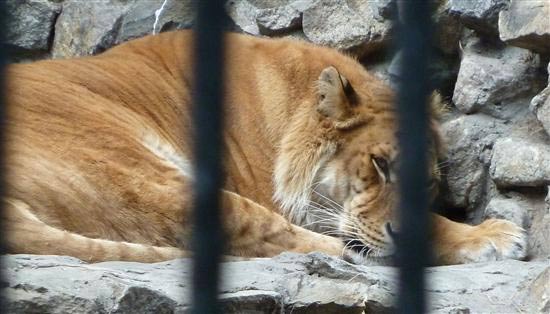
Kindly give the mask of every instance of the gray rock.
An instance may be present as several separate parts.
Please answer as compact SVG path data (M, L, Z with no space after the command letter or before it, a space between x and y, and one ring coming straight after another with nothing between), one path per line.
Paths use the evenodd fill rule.
M525 287L529 284L549 266L546 261L528 263L515 261L508 261L494 263L459 265L447 267L436 267L428 269L427 274L431 277L429 281L428 296L430 300L430 313L504 313L519 312L532 304L526 302L522 304L520 300L527 294Z
M451 91L454 87L459 68L459 64L454 56L441 56L432 58L429 65L430 79L431 86L436 90L443 94L443 93ZM402 55L401 51L398 51L388 64L374 64L379 62L368 64L367 69L374 70L376 76L382 78L384 81L389 82L392 88L397 89L399 81L401 80L401 71L400 67L402 62ZM447 52L451 53L450 50Z
M300 28L302 20L302 14L299 9L295 7L291 4L286 6L271 8L259 11L256 17L256 21L261 34L270 35L275 35L289 32L294 30Z
M194 22L194 15L192 5L192 0L156 0L144 1L134 0L122 1L118 0L94 1L83 2L79 0L68 0L63 5L63 10L56 24L56 33L53 48L53 56L57 58L96 54L122 42L147 35L175 29L189 28Z
M226 10L229 16L235 24L239 27L241 31L249 34L258 35L260 34L259 28L257 24L256 19L259 10L247 0L231 0L226 3Z
M369 73L393 87L395 87L394 83L397 78L396 78L394 73L390 72L392 64L393 59L389 60L372 60L367 57L363 64Z
M356 55L360 56L374 51L385 46L389 41L389 36L391 28L391 23L384 20L379 14L376 6L377 2L354 0L355 1L344 1L319 0L312 6L303 12L303 20L302 22L304 33L309 40L318 44L328 46L342 50L352 51Z
M543 53L550 53L550 2L543 0L533 0L529 1L519 0L512 0L509 8L500 12L499 19L499 27L500 39L509 44Z
M189 292L190 260L150 264L111 262L88 265L73 258L19 255L7 256L3 264L6 268L9 287L6 291L10 300L8 307L10 313L25 313L33 309L49 313L65 313L77 307L81 313L110 313L114 308L116 313L158 313L187 312L190 305ZM273 259L260 259L248 261L224 263L223 268L226 275L221 288L221 298L225 313L239 313L250 311L261 313L280 313L282 309L296 313L361 313L365 308L365 303L375 304L387 310L392 307L393 270L385 267L366 268L362 270L343 261L319 254L302 255L294 254L285 254Z
M226 7L228 14L236 25L244 32L255 35L263 34L268 35L277 35L289 33L299 29L302 23L302 12L314 4L319 0L279 0L275 1L251 0L232 0L227 2Z
M532 224L530 228L530 242L531 242L529 250L533 257L537 258L550 259L550 190L549 190L545 200L545 205L538 209L534 214L532 220Z
M549 77L548 86L537 95L531 100L530 107L531 111L533 111L544 128L547 134L550 134L550 75ZM550 63L548 66L548 71L550 74Z
M538 143L531 143L524 139L514 138L504 138L497 141L494 146L490 169L493 180L499 187L520 186L529 186L533 187L549 185L550 181L550 146Z
M173 313L175 312L177 302L166 295L153 289L147 287L129 286L130 287L125 287L117 299L115 304L109 313L115 313L119 314L126 313Z
M480 111L496 115L499 107L529 96L538 87L538 69L541 61L537 55L525 49L513 47L491 47L476 39L466 45L453 95L453 101L457 108L465 113Z
M531 284L527 295L524 301L525 307L529 312L534 313L550 313L550 268L548 268L537 276L537 277Z
M55 29L55 35L52 54L54 58L66 58L70 57L95 54L103 51L115 44L122 21L123 16L128 8L127 4L114 0L100 1L102 2L92 1L69 0L64 2L63 6L63 10L57 21Z
M297 2L303 2L307 3L308 2L312 2L309 0L246 0L256 7L260 9L272 8L289 5L289 4ZM315 1L317 0L312 0Z
M508 6L510 0L478 0L474 1L456 0L449 0L449 14L459 17L460 21L467 27L485 35L498 35L498 22L499 12Z
M51 42L53 38L54 24L61 10L61 5L45 0L7 0L5 3L7 14L7 26L5 36L5 42L20 59L22 56L35 57L47 54L50 48Z
M550 259L550 228L547 226L550 226L550 213L546 213L548 214L542 215L542 214L535 218L530 229L530 246L529 251L532 256L536 258L543 258Z
M184 313L189 311L189 295L190 261L186 259L153 264L145 264L125 262L109 262L94 264L86 264L74 258L55 256L12 255L4 257L3 267L8 284L4 291L9 298L7 307L8 313L62 313L73 312L75 308L80 313ZM382 313L392 312L396 285L394 268L379 266L356 266L319 253L305 255L286 253L271 259L258 259L221 264L225 275L221 289L221 301L225 313L353 313L371 312ZM549 268L547 261L531 262L505 261L493 263L462 265L428 268L426 272L429 277L427 293L431 311L435 313L491 312L504 313L512 308L525 309L540 306L540 300L531 300L527 294L537 290L538 284L544 277L543 272ZM515 300L525 300L521 304Z
M489 218L500 218L512 221L525 229L528 235L528 258L531 260L548 260L550 263L550 227L550 221L549 200L545 188L534 189L530 188L527 189L516 189L517 191L510 189L499 189L494 195L484 211L482 220Z
M294 39L296 40L303 41L307 42L308 41L305 35L301 29L297 29L299 30L292 31L288 33L285 33L284 36L286 38Z
M533 98L530 104L530 109L536 114L537 118L543 126L547 134L550 134L550 85Z
M374 0L370 2L375 2L376 7L378 12L380 16L386 19L392 19L396 17L397 13L397 1L395 0Z
M272 291L252 290L243 290L237 292L220 294L221 303L223 303L223 313L282 313L284 308L283 299L282 295L277 292Z
M132 3L130 3L123 17L116 40L117 44L122 42L152 34L157 34L164 31L189 28L194 24L195 16L193 5L193 0L154 0L142 1L136 0Z
M445 1L439 6L434 15L434 21L437 31L435 35L436 44L444 54L454 54L458 53L459 46L462 30L462 25L458 17L454 14L452 14L451 8L451 2Z
M528 219L528 214L526 209L521 203L516 200L512 198L493 198L488 204L485 209L485 213L484 214L485 218L496 218L508 220L513 222L519 226L527 229Z
M501 121L481 114L475 115L461 115L442 124L441 128L443 136L447 145L447 162L441 166L446 174L446 191L444 195L448 203L454 207L466 208L470 211L482 205L485 201L488 177L488 167L490 162L491 152L494 142L508 129Z

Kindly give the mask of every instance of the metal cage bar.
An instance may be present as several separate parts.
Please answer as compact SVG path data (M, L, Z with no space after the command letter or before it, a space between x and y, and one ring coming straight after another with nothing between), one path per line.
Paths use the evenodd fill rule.
M429 264L431 255L429 248L429 231L431 226L428 211L429 203L427 191L428 182L427 155L429 145L428 136L428 101L430 92L429 73L428 67L431 48L431 35L432 27L431 18L430 1L422 1L400 0L398 3L400 22L398 29L398 45L402 54L400 80L398 86L398 99L399 133L398 138L400 147L399 188L400 193L399 210L399 235L397 243L397 264L399 268L399 283L397 304L399 313L422 313L426 312L424 267Z
M7 56L7 50L5 47L4 39L6 38L6 7L4 1L0 1L0 28L2 31L0 34L0 97L0 198L4 196L5 188L4 180L5 168L4 163L5 149L4 145L5 141L6 110L4 93L5 89L6 78L4 74ZM3 260L0 258L0 313L7 313L6 306L6 297L4 294L7 283L3 273ZM3 200L0 204L0 256L4 256L7 252L3 236L5 220L4 217L4 203Z
M195 1L197 16L194 33L194 106L193 110L194 134L200 134L201 141L195 141L194 150L195 171L194 208L194 220L192 240L193 258L193 277L192 281L193 291L192 312L197 314L212 313L220 313L220 308L218 302L219 266L220 256L223 249L222 225L220 218L220 197L219 192L223 182L221 161L222 151L222 136L223 68L223 29L225 22L224 0L202 1Z

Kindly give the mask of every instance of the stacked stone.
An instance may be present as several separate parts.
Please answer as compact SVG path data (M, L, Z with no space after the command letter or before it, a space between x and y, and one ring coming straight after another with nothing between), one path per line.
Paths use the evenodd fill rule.
M52 56L58 58L95 54L115 45L128 40L157 32L191 27L194 20L192 0L116 0L94 1L67 0L63 1L43 0L6 0L11 17L8 41L16 50L16 55L34 58L40 58ZM390 1L384 0L373 1L281 0L268 1L264 0L232 0L227 2L227 9L232 21L232 29L254 35L279 36L297 36L315 43L353 52L360 56L387 46L392 23L380 14L386 11Z
M192 26L194 19L192 0L110 0L98 1L64 0L6 0L10 17L8 27L7 43L13 48L16 61L51 57L62 58L95 54L122 42L150 34L171 30L188 28Z
M550 50L550 1L494 0L472 1L450 0L448 13L457 16L464 27L460 41L460 66L452 98L454 113L443 125L449 149L446 199L451 206L468 209L470 221L477 222L485 218L494 217L509 219L528 229L530 236L530 253L532 257L544 259L550 256L550 214L545 200L550 180L550 142L548 137L550 124L550 88L543 89L547 84Z

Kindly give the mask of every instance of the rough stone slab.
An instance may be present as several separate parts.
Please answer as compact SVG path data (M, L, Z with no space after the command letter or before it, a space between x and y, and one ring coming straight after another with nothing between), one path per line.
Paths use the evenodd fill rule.
M391 23L384 20L379 14L376 6L377 2L365 1L342 1L320 0L303 12L303 16L302 25L304 33L309 40L317 44L328 46L338 49L351 51L360 56L366 53L369 53L383 47L389 42L390 37Z
M452 99L457 108L465 113L480 111L492 114L498 106L504 106L509 103L528 96L538 88L538 69L541 61L537 55L528 50L515 47L500 47L488 46L475 37L466 45Z
M8 286L5 290L9 299L8 313L67 313L78 309L78 313L187 313L189 309L189 293L190 261L186 259L153 264L146 264L126 262L108 262L89 265L71 257L24 255L7 255L3 261ZM286 253L271 259L260 259L224 263L222 267L225 275L221 289L221 298L225 313L240 313L244 312L269 313L293 312L298 313L358 313L375 311L381 313L392 311L396 285L394 268L381 266L356 266L316 252L306 255ZM501 262L450 266L428 268L428 295L431 311L435 313L488 312L503 313L513 309L525 309L540 306L539 300L529 300L527 292L540 290L538 286L544 271L550 268L548 261L524 262L510 260Z
M490 169L492 178L499 187L522 186L529 186L533 187L549 185L550 181L550 146L538 143L530 143L524 139L512 138L504 138L497 141L494 146Z
M224 305L224 313L281 313L284 309L283 298L281 294L273 291L251 290L245 290L231 293L223 293L220 297L221 301Z
M121 313L136 313L137 306L144 306L151 313L187 313L190 304L188 286L190 275L190 260L150 264L110 262L89 265L69 257L17 255L6 257L4 264L7 269L9 304L9 313L23 313L31 308L50 313L69 313L71 308L78 308L81 313L101 313L116 309ZM285 254L273 259L259 259L250 261L223 263L223 269L227 275L221 289L224 313L239 313L243 310L256 310L260 313L275 313L279 309L293 309L294 313L360 313L364 310L366 301L387 309L391 308L391 295L393 270L385 267L366 268L361 272L354 266L343 261L319 254L302 255L294 254ZM148 301L135 302L141 298Z
M540 274L537 277L531 284L525 299L524 302L531 313L550 313L550 267ZM548 262L550 263L550 259Z
M498 21L499 13L502 9L506 8L509 3L509 0L477 0L473 1L467 0L449 0L449 13L452 15L457 16L464 25L471 29L483 34L494 35L498 35Z
M65 58L99 53L114 45L122 22L122 18L127 9L127 4L114 0L100 1L102 2L92 1L68 0L63 3L63 9L56 23L52 54L53 58Z
M428 292L428 297L431 301L430 313L502 313L519 312L529 305L520 301L526 293L525 289L533 280L537 276L550 266L549 261L529 262L509 261L503 262L435 267L430 269L426 272L430 277Z
M550 53L550 2L546 0L511 0L509 8L500 12L498 26L499 24L500 39L509 44L543 53Z
M7 24L5 38L5 43L12 49L14 54L21 55L28 55L31 57L45 54L49 51L53 34L55 22L61 10L61 5L45 0L7 0L5 3L7 14Z

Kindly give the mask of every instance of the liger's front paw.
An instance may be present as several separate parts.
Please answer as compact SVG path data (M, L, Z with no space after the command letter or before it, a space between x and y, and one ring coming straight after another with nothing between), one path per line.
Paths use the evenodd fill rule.
M527 235L524 229L509 221L498 219L489 219L481 224L470 229L459 242L454 245L456 263L484 262L508 259L516 259L520 260L525 258L527 254Z

